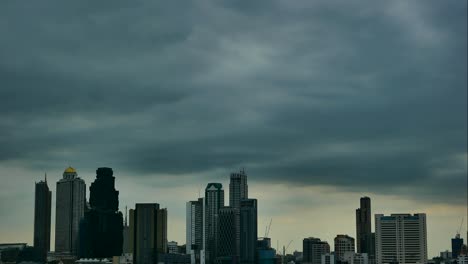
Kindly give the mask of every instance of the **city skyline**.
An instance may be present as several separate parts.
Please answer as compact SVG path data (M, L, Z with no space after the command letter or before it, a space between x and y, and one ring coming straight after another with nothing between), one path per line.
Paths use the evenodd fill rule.
M229 174L244 168L249 176L248 196L258 199L258 233L260 237L272 218L272 248L293 241L289 250L301 250L304 237L316 237L331 244L336 234L347 234L357 239L355 219L360 197L372 198L372 230L375 214L422 213L427 214L428 258L451 249L450 239L454 238L463 216L467 217L467 35L467 2L456 0L398 0L379 3L370 0L346 1L286 1L282 0L175 2L115 0L111 3L82 1L71 3L47 0L39 2L4 1L0 3L0 193L0 242L33 242L34 185L47 171L49 187L52 192L51 249L55 246L57 183L68 166L74 167L86 184L86 197L98 167L112 167L116 176L115 189L119 191L119 211L134 207L136 203L157 203L167 210L168 240L185 241L186 202L202 197L207 183L218 182L224 186L226 206L229 200ZM467 241L466 223L460 235Z

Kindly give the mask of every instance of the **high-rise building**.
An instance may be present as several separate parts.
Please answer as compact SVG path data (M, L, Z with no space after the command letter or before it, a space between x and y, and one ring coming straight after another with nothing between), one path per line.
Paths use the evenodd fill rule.
M303 243L303 262L301 263L308 264L321 264L321 260L322 255L324 255L328 253L330 253L330 247L328 243L324 241L322 241L318 238L310 237L308 238L304 238Z
M336 259L336 260L340 261L344 261L344 257L346 252L350 252L354 253L355 251L355 239L347 235L337 235L334 240L334 251Z
M360 208L356 210L356 230L357 238L356 236L357 244L357 253L367 253L373 256L373 252L371 252L372 245L371 216L371 201L369 197L362 197L360 200Z
M247 176L244 170L242 170L238 173L231 173L230 177L229 192L229 206L231 207L240 208L240 206L241 200L249 198L248 197L248 193Z
M259 238L257 241L257 262L253 262L255 263L262 264L272 264L276 263L276 250L274 250L271 246L271 239L269 238L263 237L265 238Z
M219 209L224 206L224 191L221 183L209 183L205 190L205 223L204 252L205 263L210 264L215 263L217 254L217 249L219 244L218 241L219 234L218 233L218 217Z
M133 245L132 247L133 240L130 238L132 237L130 228L128 220L128 214L127 216L128 211L126 206L125 211L125 217L123 229L123 240L122 253L126 254L133 253Z
M78 177L76 170L69 166L63 173L63 178L57 182L56 195L56 219L55 242L55 252L65 254L77 255L79 247L79 230L80 222L83 218L86 205L86 186L84 180Z
M160 251L164 246L158 245L158 240L161 241L161 237L167 236L167 230L162 231L164 234L160 234L161 232L160 228L164 228L164 224L158 224L158 222L165 222L167 219L167 214L166 209L159 210L159 204L155 203L140 203L135 205L135 210L130 210L130 218L134 217L130 221L130 230L133 230L133 261L137 264L152 264L157 263L159 254L166 253ZM167 248L167 240L165 247Z
M451 239L452 254L452 258L455 259L457 259L460 254L461 251L463 246L464 241L463 238L460 237L460 234L458 234L455 236L456 237Z
M321 257L321 264L335 264L335 256L334 254L326 253L328 254L323 254Z
M222 207L219 211L218 217L219 225L219 239L217 261L221 263L239 263L240 235L240 231L238 227L240 226L240 212L239 208L231 207Z
M47 177L46 175L44 181L41 181L35 184L35 199L34 222L34 248L37 253L40 260L45 262L47 255L47 253L50 249L51 218L51 198L52 194L47 184Z
M376 260L377 264L396 262L401 263L427 263L427 241L426 218L426 214L417 214L413 215L409 214L393 214L390 216L385 216L381 214L375 215L376 231Z
M167 210L166 208L162 208L157 211L157 252L160 253L166 253L168 252L167 229Z
M171 241L167 243L168 251L168 253L173 254L177 254L178 252L178 243L175 241Z
M203 248L204 214L204 198L200 198L196 201L191 201L187 202L186 207L186 253L191 255L191 263L193 264L200 263L200 253Z
M247 264L251 263L255 263L257 256L256 246L258 237L258 233L257 226L258 222L257 213L257 199L245 199L240 201L240 263L244 263Z
M103 167L96 170L96 178L90 187L90 197L89 199L90 209L85 212L84 218L80 228L81 239L80 256L87 258L104 258L122 255L123 237L123 214L118 210L119 206L119 202L118 198L119 192L115 188L115 178L113 175L113 169Z

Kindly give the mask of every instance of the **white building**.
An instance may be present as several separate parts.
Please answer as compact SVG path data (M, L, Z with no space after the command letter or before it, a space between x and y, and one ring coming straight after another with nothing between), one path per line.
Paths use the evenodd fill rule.
M323 254L321 257L321 264L335 264L335 256L334 254L326 253L328 254Z
M168 253L178 253L178 243L175 241L171 241L167 243L168 251Z
M349 264L369 264L369 260L368 255L367 253L363 253L345 252L343 260L345 261Z
M375 216L376 242L376 260L377 264L383 264L393 262L397 262L401 264L412 263L427 263L427 239L426 216L425 214L393 214L389 216L385 216L381 214L376 214Z

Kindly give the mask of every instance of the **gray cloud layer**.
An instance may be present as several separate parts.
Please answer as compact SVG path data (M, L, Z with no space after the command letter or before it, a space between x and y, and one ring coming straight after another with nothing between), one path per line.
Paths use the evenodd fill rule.
M332 185L352 191L373 190L377 193L394 193L437 202L463 203L466 182L467 128L466 1L394 1L376 4L372 1L208 1L196 2L122 1L79 1L74 3L55 1L27 2L5 1L0 4L0 163L13 163L36 169L48 169L78 163L90 167L97 163L115 167L138 177L157 174L205 173L216 169L246 166L255 180L300 185Z

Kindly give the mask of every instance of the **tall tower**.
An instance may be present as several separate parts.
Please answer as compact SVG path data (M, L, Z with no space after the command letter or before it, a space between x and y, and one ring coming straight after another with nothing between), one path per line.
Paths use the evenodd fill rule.
M76 170L69 166L63 173L63 178L57 182L56 195L56 220L55 243L55 251L59 253L67 253L73 255L77 255L78 249L79 224L83 217L86 205L86 186L84 180L78 177Z
M157 244L157 216L159 208L159 204L155 203L146 203L144 204L136 204L135 210L133 214L134 219L133 224L135 225L130 227L134 232L134 246L133 253L134 263L143 264L150 264L157 263L158 259Z
M167 242L168 244L167 237L167 211L166 207L161 209L157 210L157 249L158 253L167 253L168 247Z
M247 176L244 170L242 170L238 173L231 173L230 177L229 192L229 206L232 207L236 208L240 208L240 201L248 198L248 193Z
M257 199L245 199L241 201L240 208L240 263L255 263L257 256L257 244L258 232L257 227L258 223L257 214Z
M356 218L357 252L360 253L367 253L373 255L372 249L372 245L371 218L371 201L369 197L362 197L360 200L360 208L356 210Z
M200 263L200 255L203 248L203 238L204 222L203 218L204 214L204 198L200 198L196 201L191 201L187 202L186 207L186 253L191 255L192 263Z
M209 183L205 190L205 239L204 244L205 256L205 260L207 264L215 263L219 243L218 242L219 235L218 228L218 223L219 211L224 205L224 191L221 183Z
M44 181L41 181L35 184L35 200L34 223L34 248L38 253L41 260L46 261L47 253L50 249L51 218L51 198L52 194L47 184L46 175Z
M224 263L239 263L240 251L240 232L239 228L240 224L240 212L239 208L231 207L224 207L219 210L219 243L216 243L219 245L217 253L217 258L219 262Z

